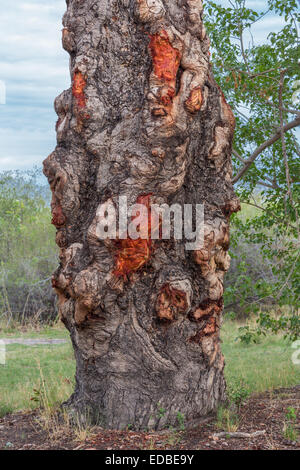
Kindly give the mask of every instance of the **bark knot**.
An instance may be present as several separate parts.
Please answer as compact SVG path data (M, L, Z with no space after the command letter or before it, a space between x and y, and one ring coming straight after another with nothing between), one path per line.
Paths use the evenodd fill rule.
M160 320L172 321L176 320L179 313L185 313L188 307L188 304L186 292L182 291L171 286L171 285L167 283L162 286L157 300L156 307L157 315Z

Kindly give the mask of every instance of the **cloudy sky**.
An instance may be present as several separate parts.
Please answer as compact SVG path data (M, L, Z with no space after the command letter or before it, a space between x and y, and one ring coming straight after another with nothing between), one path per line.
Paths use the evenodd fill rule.
M61 48L61 19L66 8L64 0L14 0L10 2L6 0L0 0L0 103L1 101L1 88L5 82L6 90L6 104L0 104L0 170L19 169L31 168L35 165L40 166L43 160L53 149L55 145L55 126L56 116L53 109L54 98L63 90L70 86L70 80L68 68L68 54ZM269 32L280 29L283 23L280 19L269 15L255 27L254 35L257 42L263 41ZM247 6L257 9L264 8L266 0L247 0ZM227 6L229 0L217 0L220 4Z
M70 85L68 70L68 54L61 48L61 19L65 10L65 0L16 0L9 2L5 0L0 0L1 11L0 16L0 79L6 83L6 105L0 105L0 169L30 168L34 165L41 165L42 161L54 147L55 143L54 125L56 120L56 116L53 110L53 103L55 96Z

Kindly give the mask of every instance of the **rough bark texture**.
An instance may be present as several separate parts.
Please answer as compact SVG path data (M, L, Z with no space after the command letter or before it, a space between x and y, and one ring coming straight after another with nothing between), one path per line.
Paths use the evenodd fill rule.
M58 295L61 318L70 332L77 362L76 390L68 402L69 407L81 413L88 409L105 427L121 429L130 424L137 429L178 425L178 412L183 415L188 426L214 410L225 395L224 360L220 349L219 332L223 303L223 276L229 265L229 216L240 207L234 194L231 181L231 145L235 123L233 113L213 78L209 58L209 43L202 20L202 4L200 0L69 0L63 22L63 46L70 54L71 87L55 100L57 116L57 149L44 161L44 171L52 188L52 222L57 228L56 242L60 248L60 265L53 277L53 285ZM205 204L205 240L203 249L193 252L185 250L185 240L99 240L96 231L100 216L96 209L105 202L118 206L118 195L126 195L130 204L142 201L147 207L151 203Z

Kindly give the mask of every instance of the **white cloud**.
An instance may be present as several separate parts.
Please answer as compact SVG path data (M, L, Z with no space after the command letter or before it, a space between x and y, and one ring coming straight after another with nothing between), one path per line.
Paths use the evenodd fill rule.
M251 29L254 42L257 45L264 42L267 42L267 38L270 32L278 32L284 27L286 23L284 18L273 15L265 16L265 17L253 25ZM245 35L246 40L251 41L251 37L248 31Z
M41 166L42 162L52 150L55 144L55 134L51 130L46 131L41 129L21 129L4 128L4 127L0 129L1 152L0 157L0 166L1 170L6 170L22 168L29 168L35 165Z
M56 116L53 110L53 101L57 95L70 86L69 67L69 58L67 53L62 49L61 42L62 17L66 9L65 0L54 0L50 2L39 0L15 0L11 2L0 0L1 15L0 20L0 80L4 80L6 87L6 105L0 105L0 169L28 168L34 164L41 165L42 161L55 146L55 126Z

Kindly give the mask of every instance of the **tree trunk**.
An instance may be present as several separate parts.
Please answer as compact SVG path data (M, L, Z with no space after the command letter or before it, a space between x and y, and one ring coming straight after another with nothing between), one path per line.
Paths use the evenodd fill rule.
M76 359L76 389L66 405L82 415L87 412L108 428L123 429L130 425L137 429L175 426L184 418L186 425L191 425L215 410L225 397L224 360L220 348L219 331L223 306L223 276L229 265L229 216L240 207L232 189L231 150L235 121L231 110L213 77L209 57L209 42L203 25L201 0L69 0L63 23L63 46L70 54L71 87L55 100L57 116L57 148L43 163L52 191L52 222L57 228L56 240L60 250L60 265L53 277L53 286L57 292L61 318L70 332ZM186 240L99 239L97 231L102 217L99 209L104 203L118 208L120 196L127 196L129 204L202 204L205 208L204 243L203 248L191 251L185 249Z

